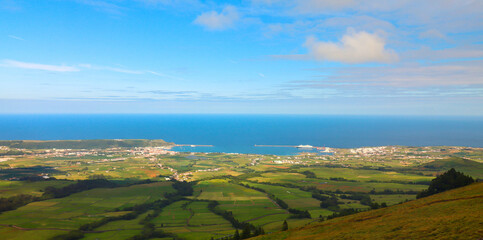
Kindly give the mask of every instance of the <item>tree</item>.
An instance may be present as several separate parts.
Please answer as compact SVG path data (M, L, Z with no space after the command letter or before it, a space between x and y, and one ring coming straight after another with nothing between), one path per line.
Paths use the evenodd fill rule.
M321 208L338 207L338 201L337 197L333 196L331 196L331 197L321 202L320 206Z
M262 227L257 227L255 230L253 235L256 236L265 234L265 233Z
M282 231L284 231L288 230L288 224L286 220L284 220L282 227Z
M250 228L251 227L247 224L246 223L242 231L241 238L244 239L249 238L251 234Z
M302 174L303 174L308 178L316 178L316 174L313 172L307 170L307 171L302 172Z
M236 240L240 240L241 239L238 229L236 229L233 239Z
M437 176L436 178L432 180L427 190L424 190L417 195L417 198L425 197L452 189L462 187L470 184L474 182L473 178L455 170L456 169L452 168L441 175Z

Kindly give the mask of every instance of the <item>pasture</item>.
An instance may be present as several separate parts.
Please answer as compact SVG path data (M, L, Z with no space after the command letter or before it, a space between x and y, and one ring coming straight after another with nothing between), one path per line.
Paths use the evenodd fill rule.
M249 178L248 180L263 183L269 183L292 184L299 186L314 186L318 189L322 190L335 191L339 190L342 191L369 192L374 189L376 191L392 190L411 191L420 191L427 188L427 185L398 183L390 182L379 182L357 181L331 180L311 178L307 178L303 175L301 176L297 173L282 173L271 172L267 173L262 173L261 176ZM331 168L327 168L325 171L331 170Z
M148 184L135 185L127 187L112 188L106 189L94 189L74 194L64 198L52 199L31 203L12 211L5 212L0 215L0 224L5 225L12 225L22 228L47 229L73 230L84 224L99 220L104 217L109 215L109 213L120 207L126 207L148 202L163 198L164 193L174 191L170 182L157 182ZM32 233L38 231L46 235L45 230L33 230L31 231L22 231L18 232L19 237L26 237ZM0 230L0 236L11 231L11 227L2 227ZM58 234L58 231L52 231L52 234Z
M221 217L213 213L207 208L208 202L182 200L173 203L164 208L160 215L154 219L152 221L156 228L160 228L165 232L176 234L176 235L185 239L191 240L216 238L232 234L235 230L230 223Z
M14 181L0 180L0 198L6 197L10 197L21 194L25 194L39 197L43 194L43 190L47 187L55 187L60 188L68 185L74 183L71 181L60 180L38 181L34 182L24 181Z
M144 219L148 215L154 211L148 211L147 213L141 214L136 218L131 220L123 220L113 221L106 224L100 227L95 229L95 233L86 233L83 239L87 240L106 239L113 239L111 240L120 239L127 239L135 235L139 234L142 230L143 226L139 224L140 220Z
M429 181L434 177L430 176L424 176L406 173L402 173L394 171L385 171L371 170L348 168L335 168L319 167L317 168L302 168L298 171L304 171L308 170L314 172L318 178L324 179L337 178L342 178L350 180L361 181L361 182L376 181L388 182L392 181L411 182L416 182Z
M312 198L312 194L309 192L299 190L301 189L293 188L261 184L246 182L243 183L257 188L262 189L287 203L289 207L301 210L314 210L320 208L320 201L316 199Z
M287 217L290 215L269 199L266 194L252 189L246 188L236 184L230 183L226 180L214 179L200 182L193 188L201 194L196 199L205 200L214 200L220 203L219 208L224 210L233 212L234 217L240 221L251 222L257 220L257 224L262 225L273 220L264 217L275 215L281 215Z

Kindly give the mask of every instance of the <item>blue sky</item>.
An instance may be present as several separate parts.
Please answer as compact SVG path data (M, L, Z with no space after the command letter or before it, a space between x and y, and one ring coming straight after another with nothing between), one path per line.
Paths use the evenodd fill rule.
M316 0L287 1L283 0L211 1L180 0L0 0L0 113L258 113L384 115L483 115L483 1L460 0L394 1Z

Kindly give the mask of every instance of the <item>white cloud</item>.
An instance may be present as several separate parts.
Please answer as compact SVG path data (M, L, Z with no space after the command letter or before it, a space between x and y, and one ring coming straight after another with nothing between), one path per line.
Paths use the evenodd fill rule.
M23 41L24 39L20 37L13 35L8 35L8 37L14 39Z
M219 13L215 12L217 11L212 11L203 13L197 17L194 21L195 24L200 25L204 27L209 30L222 30L233 27L234 23L240 18L239 14L236 8L232 6L228 6L223 9L223 11Z
M363 63L374 62L387 63L396 61L398 58L397 54L393 51L385 48L385 40L379 36L375 34L368 33L364 31L358 32L353 32L349 31L338 43L330 42L322 42L313 37L309 37L304 45L309 49L309 55L317 60L324 61L332 61L355 64L356 63Z
M4 61L3 59L1 66L26 69L39 70L58 72L75 72L80 71L78 68L69 66L59 65L50 65L34 63L16 61L12 60L5 59Z

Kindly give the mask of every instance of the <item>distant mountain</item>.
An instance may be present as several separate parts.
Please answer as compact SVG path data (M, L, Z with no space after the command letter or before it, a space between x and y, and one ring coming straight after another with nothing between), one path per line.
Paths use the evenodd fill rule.
M455 189L398 205L338 218L322 222L317 222L303 227L252 238L257 240L282 239L290 240L295 239L299 240L326 239L483 239L483 232L481 225L483 221L483 183L475 183L468 186Z
M25 140L0 141L0 146L7 146L12 148L31 149L49 149L53 148L62 149L96 149L111 148L124 147L128 148L133 147L149 147L166 146L173 145L173 143L169 143L163 140L132 139L101 139L97 140L53 140L47 141Z

